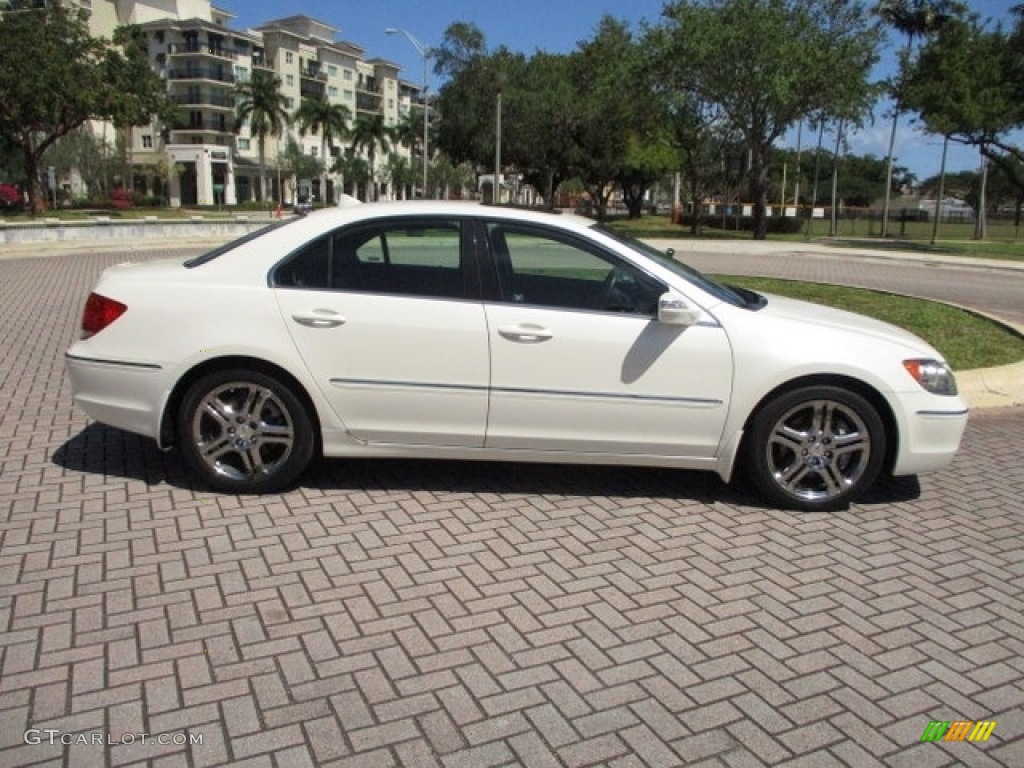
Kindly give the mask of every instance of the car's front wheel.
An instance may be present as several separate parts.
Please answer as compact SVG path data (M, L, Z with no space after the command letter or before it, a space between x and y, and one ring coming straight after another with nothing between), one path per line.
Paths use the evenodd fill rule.
M835 386L812 386L784 393L765 405L754 418L747 442L747 464L753 484L765 499L780 506L808 511L829 511L843 508L873 484L881 471L886 447L885 428L874 406L857 393Z
M209 487L222 492L245 494L267 493L279 490L294 482L309 464L314 452L313 426L306 408L290 388L271 376L257 371L238 369L215 371L202 376L189 387L182 400L177 417L178 442L184 461Z

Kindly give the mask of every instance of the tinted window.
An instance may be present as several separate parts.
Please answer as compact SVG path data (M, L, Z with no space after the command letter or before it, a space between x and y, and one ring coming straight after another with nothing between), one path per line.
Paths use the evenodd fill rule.
M650 315L656 314L658 297L665 291L660 283L629 264L563 235L505 223L491 223L488 232L497 267L502 301L545 306Z
M461 248L461 225L455 220L391 220L351 226L312 242L297 252L279 267L275 275L275 284L281 287L304 288L414 295L427 297L460 298L466 294Z

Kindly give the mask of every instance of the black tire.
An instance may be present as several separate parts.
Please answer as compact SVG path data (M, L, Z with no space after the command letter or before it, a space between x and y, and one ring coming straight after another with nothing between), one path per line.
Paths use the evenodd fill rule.
M745 444L745 464L751 482L764 499L777 506L806 511L831 511L845 508L876 481L883 465L886 449L885 428L875 408L859 394L837 386L811 386L787 392L770 401L755 414Z
M211 372L200 377L186 391L177 415L177 442L184 462L209 487L218 491L237 494L260 494L278 491L292 484L304 471L313 457L315 443L311 418L305 406L290 388L271 376L257 371L242 369L226 369Z

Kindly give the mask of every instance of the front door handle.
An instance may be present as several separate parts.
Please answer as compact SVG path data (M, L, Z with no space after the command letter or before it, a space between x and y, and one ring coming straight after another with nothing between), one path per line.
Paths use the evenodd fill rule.
M291 318L296 322L302 325L313 328L331 328L339 326L346 322L345 318L332 310L326 309L315 309L310 311L294 313Z
M498 334L509 340L527 343L539 343L553 338L553 333L545 327L534 323L520 323L520 324L498 327Z

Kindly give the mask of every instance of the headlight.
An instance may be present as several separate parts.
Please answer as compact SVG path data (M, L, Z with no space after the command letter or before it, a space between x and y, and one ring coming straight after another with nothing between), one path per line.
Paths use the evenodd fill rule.
M947 395L952 396L957 394L957 388L954 375L948 365L943 362L932 359L910 359L903 362L904 367L923 389L931 393L939 395Z

